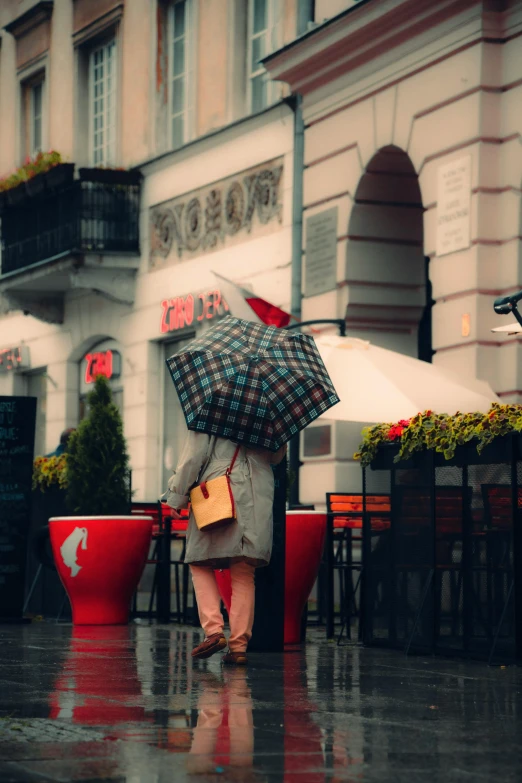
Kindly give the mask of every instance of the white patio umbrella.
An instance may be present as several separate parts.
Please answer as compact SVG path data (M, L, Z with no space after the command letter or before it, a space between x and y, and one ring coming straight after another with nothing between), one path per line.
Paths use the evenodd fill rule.
M489 399L492 394L494 402L502 402L500 400L488 382L474 378L466 377L462 378L458 373L438 365L436 365L437 371L447 376L451 380L471 390L484 395Z
M409 418L420 412L429 409L435 412L453 414L457 412L488 411L492 403L501 401L486 382L475 379L462 379L450 371L396 352L375 346L362 339L333 336L318 337L315 341L341 402L329 409L321 418L333 420L365 422L396 421Z
M522 333L522 326L517 322L513 323L491 329L492 332L497 333L506 333L509 335L519 334Z

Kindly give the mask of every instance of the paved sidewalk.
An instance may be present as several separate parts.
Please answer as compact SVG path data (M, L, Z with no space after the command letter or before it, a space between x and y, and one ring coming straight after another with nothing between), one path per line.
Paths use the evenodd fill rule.
M500 669L454 660L406 658L400 653L328 644L317 631L303 653L280 655L252 655L248 671L222 668L218 657L192 667L189 652L199 639L198 631L171 626L133 626L122 628L79 628L42 624L0 627L0 783L27 781L109 781L121 783L166 783L172 781L283 781L313 783L325 781L435 783L458 781L520 781L522 774L522 669Z

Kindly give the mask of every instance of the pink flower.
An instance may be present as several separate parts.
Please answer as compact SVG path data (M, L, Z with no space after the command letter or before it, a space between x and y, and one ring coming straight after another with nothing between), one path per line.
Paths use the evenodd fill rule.
M395 440L401 437L405 428L399 424L392 426L388 432L388 440Z

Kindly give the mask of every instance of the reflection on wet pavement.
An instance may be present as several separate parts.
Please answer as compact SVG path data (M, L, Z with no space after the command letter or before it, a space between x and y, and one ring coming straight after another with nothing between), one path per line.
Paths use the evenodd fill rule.
M111 781L121 783L166 783L170 781L293 781L297 783L399 781L519 781L522 767L522 670L515 668L493 669L481 664L405 657L399 653L328 644L317 631L303 652L283 655L252 654L249 669L222 669L218 657L192 666L190 652L201 636L192 629L138 625L129 627L85 628L42 625L0 627L0 781Z

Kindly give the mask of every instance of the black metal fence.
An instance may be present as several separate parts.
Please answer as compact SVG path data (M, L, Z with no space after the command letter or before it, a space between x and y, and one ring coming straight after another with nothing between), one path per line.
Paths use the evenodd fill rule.
M511 436L490 444L480 457L473 446L460 448L454 460L446 462L440 454L424 453L407 462L393 464L394 450L384 451L364 475L365 495L374 490L377 477L380 491L389 492L391 503L390 524L385 527L376 524L370 511L364 514L363 638L367 644L402 648L407 652L438 653L487 659L491 662L509 662L522 658L522 602L522 563L522 457L520 453L520 436Z
M19 205L6 208L2 216L2 236L1 273L5 274L24 269L67 253L139 253L139 185L119 185L76 180L61 190L44 193L42 197L27 199Z

